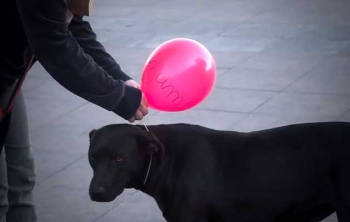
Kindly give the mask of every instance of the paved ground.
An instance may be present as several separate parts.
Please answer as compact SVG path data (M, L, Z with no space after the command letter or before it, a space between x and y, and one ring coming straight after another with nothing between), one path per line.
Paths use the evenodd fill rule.
M339 120L350 121L350 2L346 0L203 0L179 1L161 0L98 0L96 4L94 15L89 19L106 48L132 77L139 81L144 61L155 47L164 41L174 37L190 37L203 43L212 51L218 66L218 75L216 88L205 102L193 110L180 113L163 113L153 112L144 122L151 124L178 122L188 122L216 128L249 131L302 122ZM83 222L159 222L164 221L153 200L147 196L134 190L128 190L114 202L104 204L91 202L88 196L88 187L92 174L86 156L88 145L88 132L92 129L106 124L123 122L120 118L84 101L59 86L37 63L25 83L25 88L32 132L32 140L35 151L38 180L36 191L38 216L40 222L72 221ZM327 221L337 221L335 215Z

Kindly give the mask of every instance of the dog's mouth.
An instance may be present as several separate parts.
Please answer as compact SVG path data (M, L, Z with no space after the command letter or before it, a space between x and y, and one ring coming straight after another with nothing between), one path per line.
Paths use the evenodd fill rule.
M105 193L100 193L98 194L94 193L90 193L90 198L92 201L99 202L110 202L116 199L124 190L125 189L118 189L113 192Z

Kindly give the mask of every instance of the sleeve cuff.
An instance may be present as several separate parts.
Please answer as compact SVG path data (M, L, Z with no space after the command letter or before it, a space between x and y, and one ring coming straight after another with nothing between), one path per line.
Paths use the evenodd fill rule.
M126 74L126 73L121 70L121 68L117 68L112 75L115 78L119 80L123 80L124 82L128 80L133 79L131 77Z
M125 85L124 95L122 99L118 105L113 111L115 113L126 120L128 120L135 115L136 112L139 107L141 102L142 94L141 90Z

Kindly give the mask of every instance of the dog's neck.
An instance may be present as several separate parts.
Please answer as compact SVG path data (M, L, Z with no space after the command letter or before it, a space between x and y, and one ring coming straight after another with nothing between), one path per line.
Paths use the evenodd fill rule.
M132 185L132 187L145 193L151 195L151 191L154 190L155 183L157 183L157 179L156 178L162 163L162 153L158 152L154 152L150 154L144 156L144 163L141 171L139 175L135 181Z
M149 164L148 165L146 175L143 183L143 187L147 182L147 180L149 176L150 170L152 165L153 157L154 152L151 152L149 160Z
M164 154L165 150L159 150L158 152L154 151L149 154L144 156L144 163L140 174L137 180L134 182L133 187L134 188L146 193L149 194L149 189L148 189L153 180L154 175L158 173L157 172L162 161ZM156 133L152 131L147 128L146 124L145 126L138 126L143 130L145 130L151 133L155 134Z
M154 198L160 210L164 213L166 213L166 209L169 209L169 202L168 200L173 198L176 193L174 190L177 189L174 185L175 181L171 175L179 173L173 166L172 160L176 157L173 149L181 148L181 146L177 146L171 143L173 138L179 138L177 132L179 132L177 127L162 126L158 125L159 126L148 126L149 131L155 135L158 138L159 142L163 145L164 149L153 153L151 166L150 167L149 174L146 182L143 186L144 179L146 176L149 164L150 159L150 155L145 155L144 158L142 170L137 178L137 183L134 183L133 189L134 188ZM172 139L169 139L170 135Z

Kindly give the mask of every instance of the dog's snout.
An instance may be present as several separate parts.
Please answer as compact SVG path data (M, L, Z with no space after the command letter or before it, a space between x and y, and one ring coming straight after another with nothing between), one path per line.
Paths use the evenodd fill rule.
M90 189L90 192L89 192L91 200L99 202L106 202L114 200L113 199L110 194L108 194L105 188L100 186L101 187L96 187L92 189Z
M89 194L97 195L101 195L105 193L105 188L103 187L98 187L93 190L89 192L91 193Z
M105 192L105 188L101 187L98 187L97 189L97 193L102 194Z
M104 199L105 194L106 190L105 188L101 187L97 187L94 189L90 190L90 197L94 200L99 200Z

